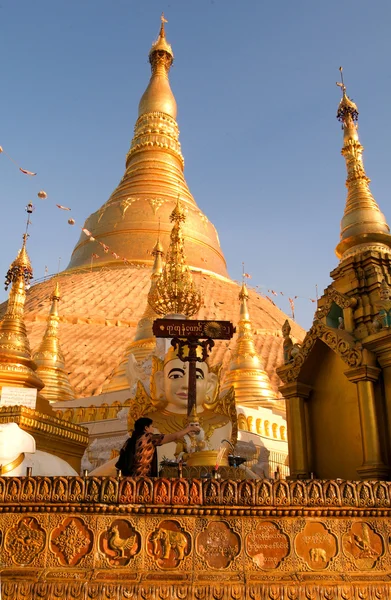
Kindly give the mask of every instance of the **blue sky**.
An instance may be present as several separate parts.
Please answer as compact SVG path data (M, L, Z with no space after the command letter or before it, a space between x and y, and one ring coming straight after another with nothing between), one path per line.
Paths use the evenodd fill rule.
M289 313L288 296L296 296L296 320L306 328L310 326L315 305L305 298L314 298L316 283L320 292L330 283L329 273L337 264L334 250L339 238L339 225L345 202L345 165L340 153L342 134L335 115L341 91L334 85L339 76L338 67L342 64L349 95L357 102L360 112L360 139L365 148L364 160L372 191L389 223L391 219L389 193L391 68L391 4L385 0L294 1L230 0L126 0L2 0L0 5L1 73L0 144L23 168L39 172L35 179L22 175L3 153L0 157L0 193L2 213L0 272L4 274L19 248L25 220L24 207L30 199L36 205L30 232L29 251L37 279L43 276L46 264L50 273L56 272L60 255L65 268L80 230L67 224L67 217L55 207L55 203L72 207L72 215L79 224L106 201L124 173L124 159L132 137L139 100L149 80L148 51L158 32L162 9L168 20L166 31L176 57L169 81L177 100L186 179L197 202L217 228L232 279L240 279L243 260L253 286L285 292L276 302ZM43 188L50 197L44 202L35 194Z

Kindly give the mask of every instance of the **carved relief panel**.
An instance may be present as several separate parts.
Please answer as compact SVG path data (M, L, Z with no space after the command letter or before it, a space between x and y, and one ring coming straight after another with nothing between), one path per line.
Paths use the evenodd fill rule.
M99 551L106 559L110 566L127 566L133 558L140 552L141 546L141 535L132 525L128 520L122 519L114 519L99 536Z
M4 550L8 553L11 560L15 565L31 565L37 557L44 551L46 543L46 534L44 529L35 517L29 517L20 518L15 525L7 528L4 541Z
M229 523L225 521L210 521L197 536L196 541L196 551L206 562L209 567L215 569L224 569L228 567L235 558L239 555L241 548L241 543L240 536L231 528Z
M336 536L330 532L324 523L316 521L306 523L303 530L296 535L295 542L295 548L298 556L304 560L308 567L312 570L322 570L328 567L333 558L338 554L338 544Z
M290 543L289 538L286 534L282 532L280 527L275 523L271 521L263 521L257 523L247 535L245 539L245 549L248 556L252 558L253 563L258 567L268 570L277 568L281 563L290 553Z
M378 560L384 553L384 549L382 537L377 533L373 529L368 523L360 521L352 524L348 531L342 536L342 544L344 553L350 558L354 560L354 564L361 570L369 570L373 568Z
M65 566L75 566L92 550L93 540L93 533L82 519L75 517L67 517L52 531L50 539L50 549L57 559L59 563Z
M178 521L174 520L165 520L156 523L156 525L149 534L146 542L148 555L153 558L154 562L160 569L174 569L179 568L184 565L185 560L190 554L192 545L190 535Z

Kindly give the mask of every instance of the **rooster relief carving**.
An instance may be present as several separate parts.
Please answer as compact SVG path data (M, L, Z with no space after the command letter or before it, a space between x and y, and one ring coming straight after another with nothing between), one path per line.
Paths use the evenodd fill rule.
M137 534L135 533L126 538L121 538L119 532L118 526L112 526L108 533L108 547L112 550L118 554L118 558L126 558L125 553L126 550L130 550L132 554L136 553L132 550L137 541Z

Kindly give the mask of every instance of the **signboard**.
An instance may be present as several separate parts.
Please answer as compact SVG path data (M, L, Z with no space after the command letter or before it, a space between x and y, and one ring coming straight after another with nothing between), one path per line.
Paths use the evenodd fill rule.
M223 339L227 340L231 339L236 330L232 323L228 321L192 320L162 319L156 319L153 324L153 332L156 337L161 338L171 338L175 337L204 339L208 338L217 339Z
M35 409L36 405L37 389L33 388L9 387L2 387L1 393L0 406L15 406L15 405L28 407L29 408Z

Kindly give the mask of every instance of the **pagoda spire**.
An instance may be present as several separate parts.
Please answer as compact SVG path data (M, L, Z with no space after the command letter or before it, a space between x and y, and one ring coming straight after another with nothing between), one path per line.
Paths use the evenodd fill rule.
M26 227L26 232L23 236L23 244L15 259L11 264L6 275L5 284L5 289L11 286L9 294L6 312L0 324L0 390L4 386L34 388L41 390L44 385L36 373L36 366L31 357L31 352L24 317L24 307L26 299L26 288L30 288L30 281L33 276L32 266L26 248L26 244L28 236ZM27 208L28 213L32 212L32 206L30 203Z
M137 326L134 338L127 347L121 361L113 373L108 383L103 388L103 392L111 392L118 391L129 388L129 381L127 375L127 368L131 355L136 361L141 362L147 358L155 349L156 339L153 333L152 328L153 322L158 316L148 302ZM163 248L159 236L152 252L154 259L151 275L150 293L163 270Z
M391 242L390 229L371 192L369 186L370 180L366 174L362 159L363 147L360 143L358 133L358 107L347 95L342 73L342 67L340 67L341 79L337 84L342 89L342 98L338 106L337 119L342 123L343 135L343 146L341 152L346 161L347 175L346 186L348 191L344 213L341 223L340 241L336 248L337 257L342 260L353 254L356 254L370 247L390 252Z
M239 295L240 305L240 315L238 325L238 335L235 348L233 352L231 362L224 381L223 390L228 389L232 386L235 388L235 401L237 405L247 406L255 408L262 406L270 408L274 405L277 398L275 393L272 389L269 378L263 367L260 357L256 350L252 331L253 329L248 307L248 302L249 296L247 287L243 281Z
M68 377L68 374L65 368L65 360L60 346L59 337L59 322L60 320L58 306L60 299L60 288L59 283L57 280L51 298L52 303L47 323L46 330L38 350L34 353L33 358L37 366L37 373L45 384L42 394L45 398L51 402L70 400L75 399L75 394Z
M177 104L170 86L169 75L174 56L171 46L167 41L165 28L166 20L163 14L159 33L148 54L151 67L151 77L139 103L137 120L134 129L134 133L126 159L125 172L119 184L105 203L85 221L84 228L91 232L94 241L108 245L110 252L102 253L94 265L112 268L124 267L124 257L128 266L149 267L153 265L149 251L155 242L160 221L162 244L167 247L171 229L169 218L179 193L182 201L189 214L184 231L189 266L202 271L208 271L224 277L228 276L224 257L215 227L197 205L188 187L184 174L184 160L179 139L179 128L176 120ZM73 252L68 269L76 269L90 266L93 247L83 231Z
M178 196L176 205L170 216L170 220L173 224L170 237L170 245L167 254L167 259L162 272L153 285L148 295L148 302L155 312L162 316L173 314L183 315L187 317L191 317L197 313L201 304L201 295L195 284L191 273L187 265L184 250L184 243L182 229L182 225L186 220L185 212L182 207Z
M149 84L140 101L139 106L139 117L144 114L155 112L162 112L176 119L177 113L177 107L175 98L171 90L168 79L168 75L174 59L174 55L170 44L167 42L165 34L165 23L168 23L162 12L161 19L161 26L157 40L153 43L149 55L149 60L151 67L152 74Z

